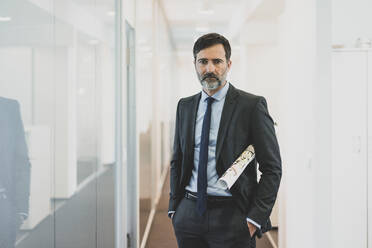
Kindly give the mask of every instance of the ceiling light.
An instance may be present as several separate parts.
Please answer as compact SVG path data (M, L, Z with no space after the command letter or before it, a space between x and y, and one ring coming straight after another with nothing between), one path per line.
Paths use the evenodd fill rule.
M85 88L79 88L78 93L80 95L84 95L86 91Z
M198 11L200 12L198 13L206 15L210 15L214 14L214 10L210 9L202 9Z
M92 45L96 45L100 42L98 40L92 39L93 40L89 40L89 44Z
M140 45L145 44L147 43L147 40L145 39L138 39L138 44L142 44Z
M13 18L9 17L0 16L0 21L2 22L6 22L11 20Z
M115 11L108 11L105 13L109 16L115 16Z
M199 26L194 29L198 32L208 32L209 31L209 27L203 26Z
M146 45L141 45L140 47L139 45L139 50L143 52L148 52L152 51L152 48L150 46Z

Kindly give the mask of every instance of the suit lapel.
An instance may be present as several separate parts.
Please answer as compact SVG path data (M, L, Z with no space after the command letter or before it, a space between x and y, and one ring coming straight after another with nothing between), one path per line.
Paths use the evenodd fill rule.
M230 84L229 90L228 90L225 101L221 117L219 129L217 138L216 151L216 163L221 153L222 145L223 145L227 130L230 124L231 119L236 106L238 93L236 89Z
M196 119L199 103L201 97L201 93L198 93L193 99L192 104L192 108L191 121L190 119L191 125L191 134L190 132L191 141L192 153L193 155L195 140L195 133Z
M186 143L186 147L190 148L190 150L188 154L190 155L190 159L193 160L194 156L195 135L195 131L196 119L201 93L195 95L190 102L189 108L186 108L189 110L187 114L187 118L185 119L187 127L186 135L185 139L187 140ZM187 163L190 164L191 168L193 167L193 163Z

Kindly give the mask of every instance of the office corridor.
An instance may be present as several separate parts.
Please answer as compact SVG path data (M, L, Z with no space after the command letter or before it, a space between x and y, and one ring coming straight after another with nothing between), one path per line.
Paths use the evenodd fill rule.
M162 194L158 204L157 209L152 226L148 239L147 243L146 248L176 248L177 244L172 225L171 220L167 216L168 205L169 195L169 171L162 190ZM265 234L261 239L257 239L257 248L273 248L273 247ZM270 231L271 235L277 237L277 230L273 230L275 231ZM277 238L275 242L277 243Z
M241 195L241 204L257 203L249 212L253 220L263 224L269 213L274 228L257 241L257 248L372 248L372 27L372 0L189 0L0 0L0 248L178 248L172 223L167 215L169 196L169 163L182 152L182 176L191 173L192 159L198 170L194 178L202 183L194 191L204 192L206 185L224 195L211 179L220 174L250 145L254 146L258 171L248 167L236 185ZM203 91L213 98L211 105L204 101ZM226 237L226 232L226 227L218 237ZM257 187L253 183L256 178L261 182Z

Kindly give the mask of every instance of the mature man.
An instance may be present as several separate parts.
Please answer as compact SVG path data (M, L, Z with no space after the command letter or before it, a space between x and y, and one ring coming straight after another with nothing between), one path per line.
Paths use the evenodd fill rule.
M30 167L25 139L24 130L20 114L19 105L17 101L0 97L0 248L8 248L15 247L16 233L23 221L27 218L28 214L29 201Z
M281 178L281 158L275 133L273 121L268 112L265 98L248 93L235 88L232 84L226 81L227 74L231 67L231 50L228 40L220 34L211 33L198 38L193 47L195 69L203 89L200 93L193 96L181 99L178 104L177 111L173 153L171 164L170 185L171 189L168 215L171 217L179 247L184 248L226 248L255 247L255 236L261 237L262 233L271 228L269 217L275 201ZM226 190L217 184L218 179L250 144L254 146L256 154L256 160L252 161L230 190ZM258 183L256 166L257 162L262 175Z

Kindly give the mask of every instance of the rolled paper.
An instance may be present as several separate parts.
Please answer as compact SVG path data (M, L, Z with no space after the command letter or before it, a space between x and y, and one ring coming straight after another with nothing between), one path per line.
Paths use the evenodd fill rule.
M231 188L250 162L255 158L255 153L253 145L249 145L243 152L226 171L218 180L218 184L225 189L231 189Z

